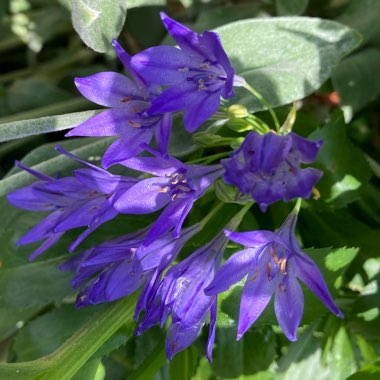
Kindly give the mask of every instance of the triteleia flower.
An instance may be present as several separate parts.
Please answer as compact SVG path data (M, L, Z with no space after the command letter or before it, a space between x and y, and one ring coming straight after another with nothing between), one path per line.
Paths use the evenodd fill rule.
M196 224L184 230L179 239L175 239L168 233L147 247L143 247L142 244L149 230L149 227L140 230L103 243L98 246L78 254L60 266L61 271L75 271L76 275L72 281L73 289L82 288L76 300L76 306L79 307L113 301L131 294L143 285L143 289L136 307L144 307L150 302L151 292L155 290L163 271L168 267L177 256L183 245L200 230L200 225Z
M308 164L314 161L322 144L322 140L316 141L310 141L295 134L279 135L271 132L261 136L256 132L250 132L240 147L227 159L220 161L225 169L224 179L226 183L234 185L244 194L250 194L264 212L267 206L279 200L288 201L296 197L305 198L310 197L313 188L324 173L314 168L301 169L301 163Z
M153 102L147 113L152 115L181 110L185 110L184 122L186 129L191 132L195 130L219 109L221 95L225 100L233 97L233 85L235 74L230 62L221 44L218 34L214 32L205 31L201 36L167 16L165 13L161 13L162 20L170 35L174 38L180 49L169 46L160 46L149 48L133 56L131 62L132 67L148 82L169 86Z
M136 155L143 151L144 144L149 144L154 133L161 154L166 155L172 124L171 114L157 114L150 116L145 112L151 105L150 101L156 97L160 91L158 86L148 86L144 81L132 68L130 64L131 56L114 40L113 45L121 61L129 73L132 79L115 72L103 72L83 78L76 78L75 83L81 94L91 101L95 103L109 108L72 129L66 136L120 136L108 149L102 158L102 165L106 168Z
M285 335L292 341L296 340L296 331L302 318L304 303L303 293L298 281L300 280L318 297L331 312L342 318L342 314L335 304L320 271L316 265L301 249L295 235L296 215L291 213L281 228L276 232L267 231L237 232L225 231L229 239L246 247L247 248L231 256L220 269L212 282L205 291L210 296L223 292L242 279L247 276L243 290L240 307L237 339L240 339L249 328L258 318L269 302L274 292L275 295L274 303L276 316Z
M170 268L165 275L156 293L156 298L152 300L150 305L147 309L144 317L138 327L137 334L140 334L156 323L163 325L168 316L171 315L171 324L168 329L166 339L166 355L170 359L178 352L189 346L198 336L209 315L210 317L210 327L206 352L208 359L212 361L212 351L215 335L217 304L216 296L206 296L204 290L210 283L221 264L222 256L227 240L224 234L220 234L210 242L193 253L186 259Z
M119 213L112 207L117 198L138 181L137 179L118 175L114 175L96 166L81 160L58 147L57 149L68 156L85 164L87 168L73 170L74 176L56 179L38 172L19 163L15 164L36 177L40 180L11 193L6 197L10 203L19 208L34 211L50 211L51 213L20 239L17 244L22 245L45 239L44 243L35 251L31 254L30 259L32 260L56 243L65 232L74 228L87 226L86 230L74 241L70 247L71 252L92 232L105 222L114 218Z
M154 175L154 177L141 180L127 191L116 201L114 206L118 212L125 214L146 214L155 212L165 207L165 209L160 215L154 223L145 240L144 245L148 245L174 227L173 236L179 236L182 225L194 202L203 195L216 179L222 175L224 170L221 165L213 165L209 166L197 165L186 165L171 156L166 159L159 157L153 149L149 150L158 156L154 157L135 157L123 162L126 167Z

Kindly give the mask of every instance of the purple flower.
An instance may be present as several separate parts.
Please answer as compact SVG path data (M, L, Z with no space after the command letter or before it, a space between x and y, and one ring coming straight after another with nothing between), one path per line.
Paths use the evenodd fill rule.
M185 243L200 230L200 225L196 224L184 230L179 238L175 239L168 233L147 247L141 246L149 230L149 227L143 229L104 243L96 247L83 252L61 265L60 269L66 271L75 271L76 275L72 281L72 285L75 289L82 287L76 302L77 307L82 307L87 305L113 301L132 293L144 285L136 308L145 308L150 301L151 292L155 290L163 272L174 260Z
M133 56L130 64L147 82L169 86L166 90L153 100L148 113L152 115L181 110L185 110L184 123L187 130L193 132L219 109L221 95L225 99L231 98L233 94L234 70L221 44L218 34L214 32L205 31L201 36L167 16L165 13L161 13L162 22L181 49L169 46L159 46L150 48Z
M49 215L34 227L17 242L18 246L42 240L46 240L39 248L31 254L30 259L32 260L56 243L65 232L71 229L86 226L87 228L75 241L70 247L70 251L74 250L87 236L105 222L114 218L118 213L113 206L114 202L127 190L139 180L136 179L112 174L98 167L81 160L65 151L61 147L56 147L60 152L85 164L88 168L74 170L74 176L55 179L33 170L17 162L17 165L40 180L11 193L6 197L10 203L19 208L34 211L49 211Z
M292 133L285 135L278 135L273 132L261 135L256 132L250 132L239 149L232 153L231 158L220 161L225 168L224 179L226 183L237 186L242 193L251 195L264 212L268 205L280 200L287 201L297 197L306 198L310 197L313 188L324 173L316 169L312 168L301 169L301 163L309 164L314 161L322 144L322 140L316 141L310 141Z
M304 302L303 293L297 279L301 280L325 305L328 309L339 317L343 317L341 311L336 307L321 273L316 264L301 250L295 235L296 215L291 213L281 228L276 232L267 231L237 232L225 231L229 239L246 247L247 248L231 256L216 274L215 278L205 291L210 296L223 292L242 279L247 276L243 290L240 307L237 340L241 337L257 319L269 302L274 292L275 296L274 304L276 316L287 338L292 341L296 340L296 331L300 323L303 311Z
M144 144L149 144L154 133L161 154L166 155L172 124L172 118L170 114L157 114L148 117L146 111L151 105L150 101L160 93L158 86L147 86L143 79L130 66L131 56L114 40L113 45L121 61L130 74L132 79L116 72L102 72L88 77L75 79L75 83L81 94L94 103L110 108L98 114L71 130L66 136L120 136L108 149L102 159L102 165L106 168L139 154L143 149Z
M144 245L148 245L174 227L173 236L179 236L182 225L194 202L203 195L216 179L222 175L224 170L221 165L204 166L202 165L186 165L172 157L166 159L158 157L135 157L123 162L123 165L130 168L154 175L154 177L141 180L127 191L116 201L114 206L118 212L125 214L148 214L159 210L165 207L164 211L160 215L154 223L145 240ZM151 153L158 154L154 150L150 149Z
M156 323L164 324L167 317L171 314L171 321L166 338L166 355L170 359L178 352L189 346L198 336L209 315L210 317L210 327L207 345L207 358L212 361L212 351L215 335L217 304L216 296L206 296L204 290L210 283L221 264L222 256L227 240L224 235L220 234L209 243L197 250L184 260L170 268L166 274L156 293L156 298L151 300L150 304L146 309L146 314L138 326L137 334L140 334Z

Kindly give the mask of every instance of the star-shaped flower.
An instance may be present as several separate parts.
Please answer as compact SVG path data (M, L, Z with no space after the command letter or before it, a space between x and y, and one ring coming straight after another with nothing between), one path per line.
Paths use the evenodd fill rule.
M210 296L223 292L242 279L247 276L243 290L240 307L237 338L240 339L249 328L257 319L265 308L274 294L275 313L280 325L288 339L292 341L296 340L296 331L302 318L304 303L303 292L297 280L301 280L324 304L329 310L339 317L344 317L335 304L320 271L316 265L301 249L295 235L296 215L291 213L281 228L276 233L269 231L233 232L226 230L226 234L229 239L246 247L246 248L230 257L220 269L211 284L206 288L205 293Z
M76 78L75 83L81 94L91 101L95 103L109 108L72 129L66 136L115 136L119 137L108 149L103 157L102 165L106 168L139 154L145 144L149 144L154 133L161 154L166 156L172 124L171 114L165 113L158 113L151 117L145 112L151 105L151 101L161 92L157 85L148 86L138 73L133 70L130 64L131 57L115 39L113 45L121 61L131 76L131 79L121 74L114 72L102 72L83 78Z
M214 32L206 31L201 35L198 34L167 16L165 13L161 13L162 20L170 35L174 38L180 49L169 46L160 46L149 48L133 56L131 63L132 67L148 82L168 86L168 88L152 101L152 105L147 112L152 115L181 110L185 110L184 122L186 129L190 132L194 131L219 109L221 95L225 100L233 97L233 85L235 73L227 56L221 44L218 34Z

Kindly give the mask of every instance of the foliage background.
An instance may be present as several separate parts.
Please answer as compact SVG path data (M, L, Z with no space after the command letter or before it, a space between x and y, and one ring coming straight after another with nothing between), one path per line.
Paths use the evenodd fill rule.
M312 0L212 1L186 0L72 1L72 11L68 0L2 0L0 4L1 23L0 28L0 177L0 264L0 357L3 362L19 364L0 365L0 378L9 379L126 379L208 379L223 378L254 379L378 379L380 375L379 343L380 213L380 127L379 104L380 82L380 2L376 0ZM307 295L307 304L298 342L290 344L280 333L271 310L267 311L240 343L235 341L238 288L226 295L221 303L213 364L204 359L204 333L195 345L177 355L171 363L165 360L162 330L153 329L139 338L132 338L133 324L130 320L134 297L109 306L97 306L78 311L73 306L74 295L70 287L70 274L58 272L56 268L65 256L72 234L68 234L57 246L33 264L27 262L31 247L16 247L15 243L41 216L15 209L8 205L4 196L10 191L26 184L31 180L27 174L18 172L13 166L15 158L48 173L69 174L74 164L51 149L56 142L64 139L62 130L85 120L96 111L94 106L78 94L73 83L73 77L121 69L108 42L120 33L119 39L131 54L167 40L158 13L161 9L199 31L219 27L229 22L247 18L266 18L287 15L304 15L337 21L354 28L362 34L362 43L332 71L331 79L302 102L294 127L297 133L314 138L324 137L326 142L317 163L326 173L319 187L323 202L308 202L300 217L299 230L304 247L317 247L308 251L321 267L346 317L343 322L328 314L313 296ZM77 155L97 163L111 139L68 139L61 144ZM280 204L273 207L263 216L256 210L244 222L242 229L277 228L289 211L289 205ZM139 227L144 221L137 217L124 216L106 225L86 242L86 246ZM174 136L176 153L196 157L192 144L185 144L186 136ZM227 218L235 212L237 205L227 204L222 213ZM250 59L254 60L261 41L252 41ZM275 109L283 121L286 117L290 106ZM95 18L91 10L99 10L106 17ZM214 231L223 226L224 220L213 224ZM32 361L54 352L60 350L45 360ZM269 121L268 115L263 111L260 116ZM207 208L207 199L201 201Z

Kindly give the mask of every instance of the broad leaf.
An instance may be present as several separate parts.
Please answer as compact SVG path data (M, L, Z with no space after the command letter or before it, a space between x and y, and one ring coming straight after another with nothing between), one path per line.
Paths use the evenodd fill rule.
M235 68L237 73L242 76L274 106L282 105L303 98L318 89L331 75L332 70L343 57L359 44L360 39L357 33L351 29L335 22L315 18L295 17L285 17L270 19L252 19L235 22L216 29L222 40L223 45ZM251 112L263 109L262 104L252 98L250 94L238 90L239 101L249 105ZM236 97L232 100L236 103Z
M321 194L321 199L312 203L320 209L322 201L336 207L343 207L348 203L358 199L361 192L371 177L371 172L369 166L362 153L351 143L346 134L346 129L343 120L340 116L337 120L312 133L309 137L311 140L323 139L323 144L313 166L320 168L324 174L322 178L316 185Z
M348 57L339 64L334 71L332 77L334 88L339 93L341 101L341 106L343 110L345 121L350 122L355 113L360 110L369 103L374 100L380 95L380 49L368 48Z
M117 38L122 29L125 21L127 10L127 2L123 0L72 0L72 20L74 28L87 46L98 52L106 52L111 46L112 39Z

